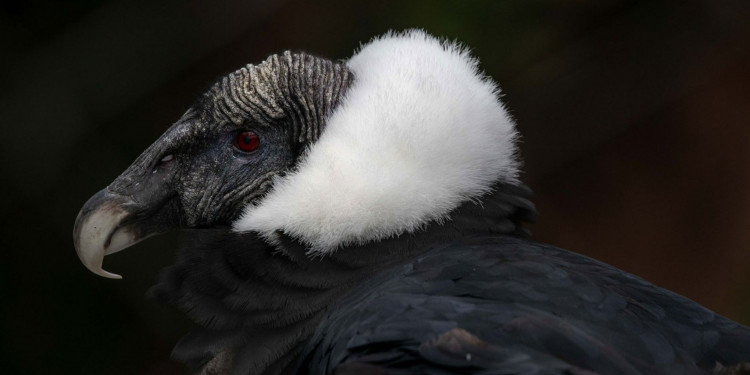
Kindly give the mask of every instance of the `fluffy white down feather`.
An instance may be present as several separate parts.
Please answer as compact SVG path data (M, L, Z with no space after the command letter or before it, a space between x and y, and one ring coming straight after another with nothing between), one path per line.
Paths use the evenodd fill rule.
M440 221L463 202L480 197L498 180L516 183L518 171L515 141L517 135L513 122L498 98L499 88L478 70L477 63L460 44L438 40L418 29L401 33L389 33L366 44L346 63L354 75L354 82L330 117L320 138L301 159L295 171L275 180L272 190L257 204L246 207L243 216L234 223L234 231L257 231L273 242L276 230L280 230L308 245L311 252L323 255L349 244L360 244L413 231L432 221Z

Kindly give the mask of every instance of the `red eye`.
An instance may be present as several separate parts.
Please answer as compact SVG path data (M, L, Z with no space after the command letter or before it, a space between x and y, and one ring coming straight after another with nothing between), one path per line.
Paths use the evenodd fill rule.
M236 145L241 151L248 152L254 151L258 148L260 140L259 141L259 136L255 133L251 131L245 131L238 134L236 140Z

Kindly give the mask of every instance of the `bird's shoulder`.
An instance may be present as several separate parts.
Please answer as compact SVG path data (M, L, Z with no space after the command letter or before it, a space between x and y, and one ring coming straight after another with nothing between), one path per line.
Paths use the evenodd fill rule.
M750 330L718 315L679 295L657 287L635 276L590 258L548 245L508 236L477 236L455 244L436 246L415 259L391 268L353 289L347 297L334 306L318 327L303 354L302 366L313 373L341 372L408 373L417 368L426 373L477 372L502 369L511 373L585 374L589 371L614 374L661 373L702 373L719 362L727 365L750 360Z

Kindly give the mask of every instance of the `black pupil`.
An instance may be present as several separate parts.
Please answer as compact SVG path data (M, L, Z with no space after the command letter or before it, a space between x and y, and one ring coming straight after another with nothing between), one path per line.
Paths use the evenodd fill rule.
M244 135L244 136L242 140L244 144L249 145L250 145L252 141L252 137L249 135Z

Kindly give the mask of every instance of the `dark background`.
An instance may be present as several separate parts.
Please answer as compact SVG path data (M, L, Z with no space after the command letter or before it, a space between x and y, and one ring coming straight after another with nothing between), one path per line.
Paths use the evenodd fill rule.
M105 269L125 275L121 281L103 279L88 272L77 260L71 238L73 220L86 199L111 181L188 107L196 94L221 75L285 49L303 50L335 59L347 58L360 43L388 30L415 27L469 44L486 72L498 81L523 136L524 180L536 191L540 220L533 228L537 239L601 259L689 297L733 319L750 324L750 8L748 1L470 1L231 1L58 1L0 2L0 107L3 204L0 272L2 369L6 373L145 374L183 373L182 367L167 360L172 346L189 325L185 317L143 296L161 268L171 263L180 238L177 233L154 238L107 259Z

